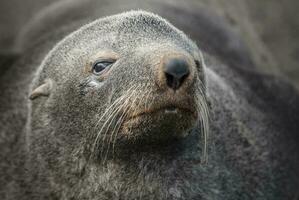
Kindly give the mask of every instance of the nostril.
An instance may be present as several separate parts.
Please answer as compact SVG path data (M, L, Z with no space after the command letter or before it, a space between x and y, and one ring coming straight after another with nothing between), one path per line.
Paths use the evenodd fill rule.
M177 90L188 76L189 75L185 75L179 79L178 79L171 75L167 74L165 74L166 78L166 80L167 86L175 90Z
M177 81L175 81L173 76L169 74L165 73L167 85L172 88L176 88L176 83L175 82Z
M166 79L166 82L167 86L175 90L176 90L182 85L184 81L188 76L190 72L189 71L189 66L186 60L182 59L175 58L167 61L164 65L163 71L164 71Z

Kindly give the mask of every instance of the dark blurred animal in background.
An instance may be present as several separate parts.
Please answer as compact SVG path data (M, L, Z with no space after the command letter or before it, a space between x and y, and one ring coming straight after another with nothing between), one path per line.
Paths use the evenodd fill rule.
M0 106L1 146L1 180L1 199L209 199L295 199L298 186L298 121L299 97L295 89L287 82L278 77L263 74L256 64L249 49L239 35L229 29L229 25L216 15L203 9L194 9L191 4L128 1L125 5L110 1L62 1L45 8L24 27L16 43L17 54L2 55L0 84L1 90ZM133 11L110 17L102 18L122 11L139 8L160 14L181 29L181 31L157 15L142 11ZM182 31L188 34L198 45L191 41Z

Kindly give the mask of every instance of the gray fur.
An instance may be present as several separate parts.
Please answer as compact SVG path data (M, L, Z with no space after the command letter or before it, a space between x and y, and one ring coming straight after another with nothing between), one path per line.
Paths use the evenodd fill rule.
M92 153L92 139L104 122L95 125L100 116L115 99L126 93L132 86L136 86L133 95L138 97L136 101L132 100L137 106L145 106L146 92L150 92L154 101L160 101L155 96L155 85L152 80L155 55L159 55L166 51L179 51L200 60L199 49L185 34L157 15L141 11L133 11L100 19L81 27L82 21L70 25L54 31L54 35L41 37L35 48L16 63L1 79L1 87L3 94L0 100L1 105L1 154L0 173L1 199L289 199L294 197L298 184L298 148L296 144L298 140L297 129L299 97L285 82L254 72L254 67L248 69L251 65L250 59L246 52L246 48L239 45L240 49L233 49L228 53L216 45L203 54L206 60L206 68L202 65L198 70L198 81L206 82L207 97L211 103L209 161L205 164L201 163L203 146L199 124L195 125L187 137L165 150L155 150L148 146L136 151L134 144L123 149L120 142L115 147L116 152L107 155L106 159L90 157ZM95 81L94 77L83 73L83 68L90 57L100 49L113 49L120 53L121 60L112 67L110 77L104 82ZM32 101L28 100L30 93L47 79L53 80L50 96L41 96ZM224 34L231 35L217 23L216 25L200 31L224 30ZM199 38L206 39L203 43L212 40L213 36L203 36L199 33ZM143 130L149 128L153 123L149 121L141 125ZM195 91L189 91L193 97L202 95ZM233 35L231 39L239 40L237 36ZM199 15L199 20L207 19ZM175 123L186 123L182 120ZM73 32L63 39L66 34Z

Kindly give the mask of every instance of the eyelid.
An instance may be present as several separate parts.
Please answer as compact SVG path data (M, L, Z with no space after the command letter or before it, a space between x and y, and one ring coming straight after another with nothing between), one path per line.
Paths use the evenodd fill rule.
M110 58L99 58L101 59L97 59L97 60L93 62L93 65L100 62L105 63L112 63L116 62L116 59Z
M93 67L97 62L103 62L110 63L110 65L114 64L119 58L119 56L116 52L109 50L101 50L101 51L89 57L89 60L86 64L84 68L84 72L87 73L92 73ZM107 66L108 69L111 66Z

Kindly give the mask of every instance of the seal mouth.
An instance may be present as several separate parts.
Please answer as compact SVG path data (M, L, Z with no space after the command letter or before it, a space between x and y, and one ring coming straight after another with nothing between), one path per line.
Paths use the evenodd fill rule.
M171 107L166 107L165 110L165 114L177 114L178 110L175 106L169 106Z
M197 113L194 108L194 110L193 110L190 108L174 105L164 105L166 106L161 106L150 108L145 109L134 113L126 118L125 122L131 121L137 119L137 118L141 118L144 116L148 116L154 114L159 113L167 115L177 115L180 113L187 114L185 115L190 115L194 118L197 118Z

